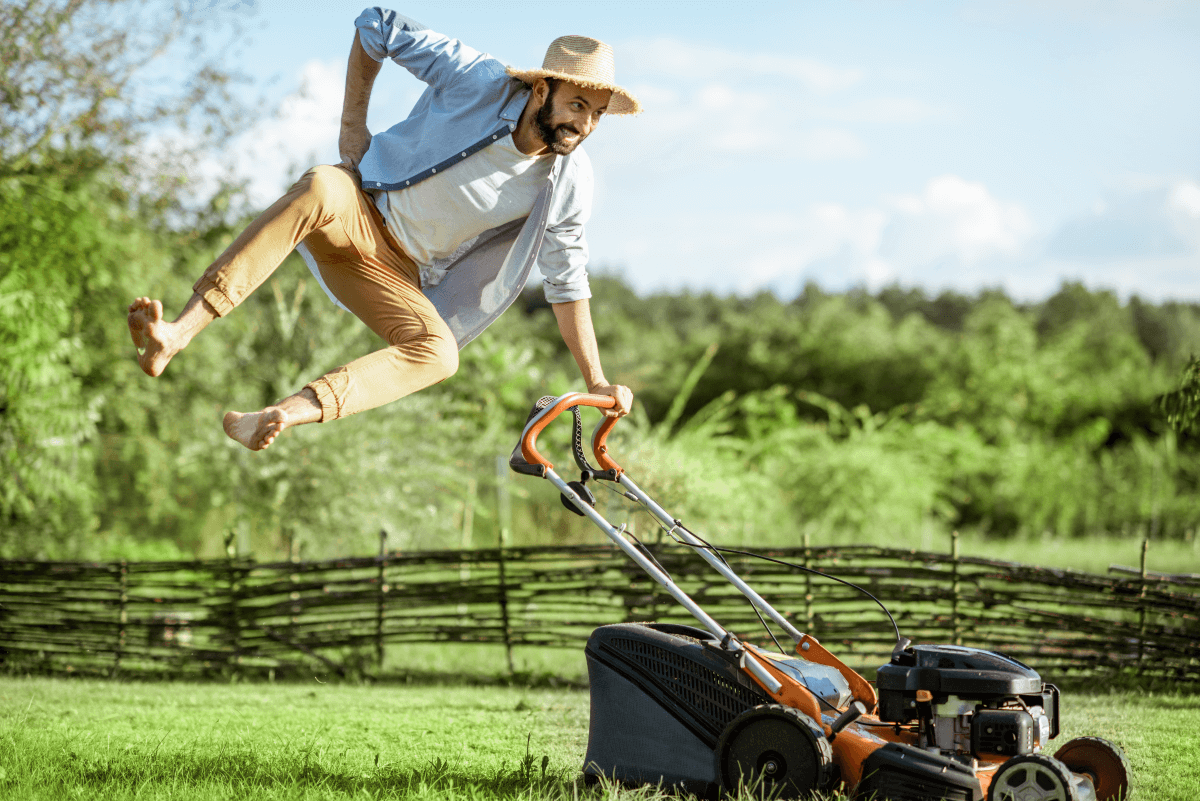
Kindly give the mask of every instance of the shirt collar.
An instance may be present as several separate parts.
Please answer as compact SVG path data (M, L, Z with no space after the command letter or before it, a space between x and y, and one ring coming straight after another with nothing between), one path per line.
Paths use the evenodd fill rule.
M505 104L500 113L500 118L507 122L514 123L518 122L521 114L531 94L530 88L522 88L514 93L513 97Z

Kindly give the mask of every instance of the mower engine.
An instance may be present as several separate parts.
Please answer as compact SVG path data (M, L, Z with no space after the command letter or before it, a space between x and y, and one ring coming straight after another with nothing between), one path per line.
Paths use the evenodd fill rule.
M1009 657L981 649L947 645L915 645L896 652L889 663L878 669L879 720L902 725L917 722L918 746L960 759L988 755L1016 756L1038 752L1059 733L1058 689L1053 685L1043 683L1038 672Z

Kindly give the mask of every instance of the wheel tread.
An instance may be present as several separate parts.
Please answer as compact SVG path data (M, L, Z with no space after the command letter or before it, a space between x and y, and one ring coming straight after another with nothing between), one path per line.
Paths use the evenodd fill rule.
M763 704L748 709L732 721L722 733L714 750L717 777L722 787L731 792L737 789L730 785L737 780L725 772L725 752L742 729L755 720L765 717L777 716L785 718L809 735L808 740L815 747L818 774L815 783L815 790L820 791L826 790L832 782L834 772L832 748L825 736L824 728L809 716L799 710L779 704Z

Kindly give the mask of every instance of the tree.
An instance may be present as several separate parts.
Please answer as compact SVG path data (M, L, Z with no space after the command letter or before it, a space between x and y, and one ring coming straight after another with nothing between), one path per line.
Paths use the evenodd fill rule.
M1159 397L1156 402L1156 406L1164 415L1169 424L1178 434L1200 438L1200 360L1193 356L1185 368L1178 388Z
M0 552L18 546L26 553L71 552L65 543L96 529L97 422L114 395L112 382L97 390L93 376L110 368L103 344L124 330L119 315L124 275L151 275L169 264L161 212L175 205L169 188L183 178L182 166L142 159L139 147L150 132L189 129L197 146L225 135L239 107L227 93L233 77L218 67L219 49L193 60L194 70L175 82L157 82L150 70L156 60L188 39L198 48L202 27L183 1L168 5L140 0L29 0L0 4L0 361L5 366L0 381ZM215 42L211 31L205 30L204 45Z
M210 29L224 2L213 3L202 27L192 4L178 0L28 0L0 4L0 162L6 172L23 172L42 164L50 153L90 151L103 154L108 159L130 161L136 154L133 149L153 126L168 123L178 129L185 127L215 142L225 137L240 118L240 106L229 93L235 77L220 66L223 48L217 45L221 34ZM189 47L192 72L172 81L155 80L149 67L174 48Z

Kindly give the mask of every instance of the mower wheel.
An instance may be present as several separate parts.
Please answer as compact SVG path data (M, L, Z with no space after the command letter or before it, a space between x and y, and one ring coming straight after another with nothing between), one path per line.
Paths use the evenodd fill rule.
M1129 765L1121 749L1113 743L1099 737L1081 737L1069 741L1055 753L1055 758L1061 761L1072 771L1090 776L1095 788L1097 801L1124 801L1130 797Z
M1010 759L997 770L990 785L987 797L988 801L1084 801L1076 790L1077 782L1069 768L1059 760L1042 754L1028 754Z
M726 791L736 794L741 787L749 788L755 796L784 799L800 798L827 788L833 775L832 751L821 726L809 716L795 709L777 704L758 705L745 711L728 724L714 749L718 779Z

